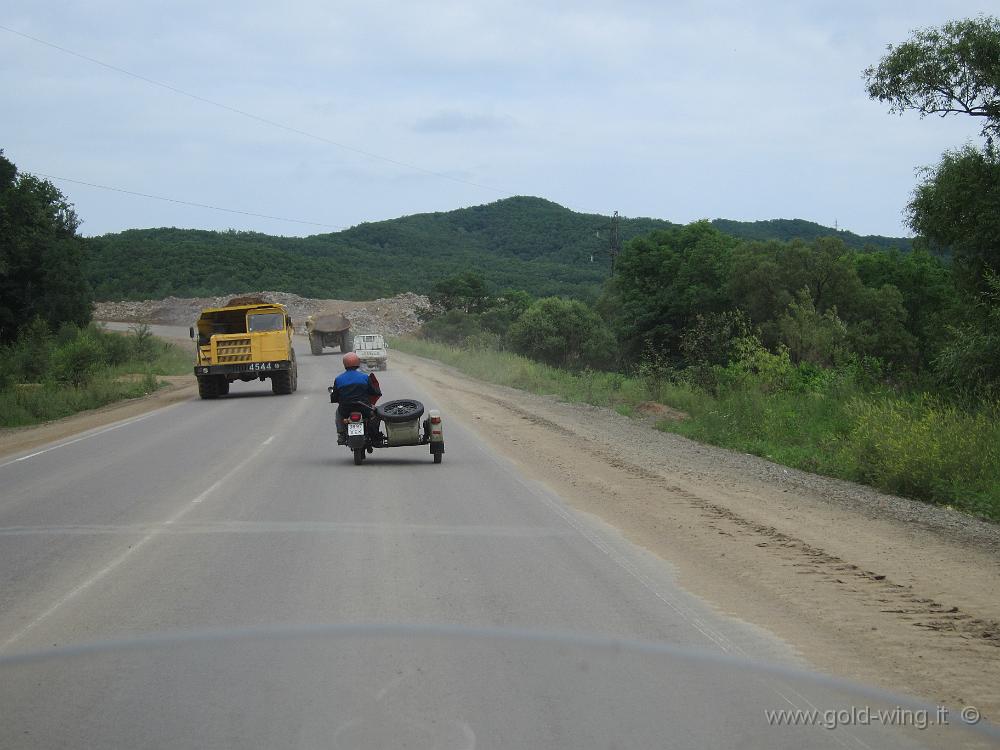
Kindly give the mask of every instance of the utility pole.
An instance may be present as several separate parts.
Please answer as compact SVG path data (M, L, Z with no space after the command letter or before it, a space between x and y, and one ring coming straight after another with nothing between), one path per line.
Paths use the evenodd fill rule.
M611 276L614 274L614 268L616 260L621 251L621 241L619 221L620 219L618 211L615 211L611 220L611 228L609 246Z
M609 244L606 251L610 259L610 271L612 276L614 273L615 262L622 249L622 245L620 231L620 217L618 211L615 211L610 222ZM600 239L600 230L595 230L595 235ZM595 253L591 253L590 259L593 263Z

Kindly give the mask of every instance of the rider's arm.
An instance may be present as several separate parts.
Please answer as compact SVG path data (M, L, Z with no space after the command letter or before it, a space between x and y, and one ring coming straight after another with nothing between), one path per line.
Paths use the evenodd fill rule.
M339 390L335 384L330 392L330 403L339 403L340 399Z

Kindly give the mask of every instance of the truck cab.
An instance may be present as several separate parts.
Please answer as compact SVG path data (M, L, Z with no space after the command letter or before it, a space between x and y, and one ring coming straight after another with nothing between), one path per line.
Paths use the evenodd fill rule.
M196 324L190 331L192 338L196 338L197 354L194 372L198 380L200 397L205 399L228 395L230 384L235 381L271 380L272 391L276 394L291 394L297 387L297 368L292 340L294 329L286 309L280 304L258 303L204 309Z

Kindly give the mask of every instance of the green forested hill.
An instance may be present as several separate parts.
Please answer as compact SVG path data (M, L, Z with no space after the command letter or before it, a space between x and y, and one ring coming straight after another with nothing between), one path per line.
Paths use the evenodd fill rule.
M840 231L809 221L798 219L780 219L750 222L741 222L722 219L717 219L711 223L723 233L749 240L773 240L786 241L794 239L810 240L833 235L838 236L849 247L860 250L869 247L888 249L910 250L913 242L907 238L893 238L873 235L861 236L845 231Z
M302 238L271 236L252 232L187 230L166 228L127 231L88 239L89 279L99 300L215 295L257 289L287 291L313 297L365 299L407 291L426 292L436 280L463 270L477 270L497 289L518 288L539 296L556 294L587 299L595 298L608 271L607 257L599 253L607 248L609 216L577 213L544 199L516 196L485 205L446 212L414 215L380 222L367 223L339 232ZM834 230L801 220L744 223L716 220L719 230L748 239L784 239L834 234ZM622 219L620 227L623 241L672 224L658 219ZM908 247L908 240L838 234L850 246Z

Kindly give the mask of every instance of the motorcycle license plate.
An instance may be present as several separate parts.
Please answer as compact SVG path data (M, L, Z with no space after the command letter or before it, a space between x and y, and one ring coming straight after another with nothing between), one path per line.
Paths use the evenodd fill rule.
M349 423L347 427L347 432L348 436L363 436L365 431L364 429L364 425L360 423Z

